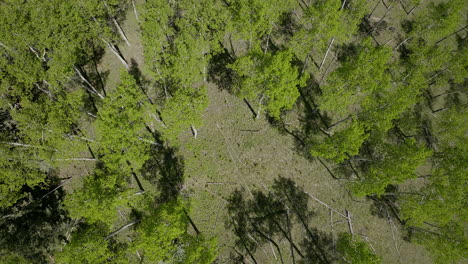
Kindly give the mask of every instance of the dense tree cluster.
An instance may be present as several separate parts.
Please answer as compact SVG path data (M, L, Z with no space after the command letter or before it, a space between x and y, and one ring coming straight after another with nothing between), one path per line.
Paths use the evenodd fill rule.
M468 151L466 110L468 61L468 43L466 29L466 1L460 0L398 1L407 15L390 28L385 21L392 8L376 23L372 18L378 0L270 0L148 0L143 3L124 0L31 1L3 0L0 4L0 233L0 262L9 263L217 263L217 240L200 232L190 217L190 199L180 194L183 178L180 161L173 152L191 135L196 141L209 102L208 83L213 83L244 100L257 119L265 114L274 125L283 124L291 109L305 112L300 136L295 135L309 158L337 164L352 195L371 199L386 206L412 241L425 246L433 255L435 263L451 263L466 257L465 221L468 217L466 199ZM280 177L269 192L251 192L252 199L245 199L241 190L235 191L228 200L228 225L236 236L235 255L231 258L243 264L246 257L255 262L254 252L264 243L273 245L284 261L275 238L284 237L291 247L290 256L306 263L382 263L380 259L358 235L341 233L334 244L327 235L311 227L306 195L290 181ZM120 24L132 10L138 18L145 58L141 74L137 74L117 46L130 44ZM99 67L104 52L112 52L123 65L117 85L112 87ZM304 230L300 245L291 236L291 224ZM397 43L380 43L377 36L385 30ZM67 173L80 162L87 162L86 168L72 176ZM402 1L413 7L409 12Z

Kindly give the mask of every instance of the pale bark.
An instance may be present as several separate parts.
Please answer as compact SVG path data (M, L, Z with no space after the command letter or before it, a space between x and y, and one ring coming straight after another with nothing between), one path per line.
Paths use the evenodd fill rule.
M131 46L129 42L127 37L115 18L112 18L113 22L117 29L121 37L129 47Z
M132 3L133 9L137 22L141 22L139 20L139 18L136 7L135 2L136 1L132 0Z
M43 89L36 83L33 84L37 87L35 88L37 88L41 91L45 93L51 98L53 97L51 93L50 92L50 91Z
M346 211L346 216L348 220L348 224L349 230L352 235L354 235L353 227L351 218L351 214L348 210L344 210Z
M104 99L104 96L100 94L94 86L87 80L79 69L75 66L73 66L78 75L83 81L84 82L90 87L91 91L102 99Z
M316 201L322 205L326 207L336 213L345 218L348 218L348 216L338 211L327 204L318 199L314 196L307 192L308 191L303 190L303 192L307 194L308 196Z
M191 127L190 125L191 129L193 135L196 140L198 133L196 129L192 124Z
M392 49L394 50L398 49L401 45L405 44L407 41L411 39L411 37L407 38L401 42L394 48Z
M0 47L2 47L8 50L11 50L9 47L4 44L5 43L0 42Z
M163 128L167 128L166 124L159 118L154 114L150 114L150 116L151 116L159 123L160 123Z
M64 181L57 186L53 189L41 197L39 200L41 200L47 196L54 192L64 185L66 183L72 179L71 176L70 178Z
M260 98L258 110L256 114L256 119L259 119L260 117L261 110L264 97L264 95L262 95L261 100Z
M28 49L29 48L31 52L33 52L38 59L42 61L46 61L42 58L41 59L41 55L40 57L39 54L32 46L28 45Z
M320 70L323 65L326 59L330 49L331 48L333 43L335 39L336 38L332 38L332 39L329 44L324 57L322 61L319 66L319 68Z
M0 143L9 145L13 146L26 147L34 148L45 149L50 149L46 147L32 145L19 143L13 142L5 142L3 141L1 142ZM52 149L52 150L57 151L56 149Z
M145 139L141 137L138 137L139 140L153 145L160 146L162 145L158 143L150 140Z
M142 220L139 219L137 220L136 220L121 227L107 236L106 239L108 239L114 236L128 228L136 224Z
M271 25L269 33L267 37L266 46L264 52L264 54L266 54L268 47L271 33L273 25L272 27Z
M127 62L122 56L115 48L115 47L108 42L106 40L102 39L106 44L114 55L117 56L117 57L122 64L124 65L127 70L130 68Z
M64 159L53 159L56 161L96 161L96 159L94 158L68 158Z
M345 7L346 1L347 0L344 0L342 5L340 9L341 10Z

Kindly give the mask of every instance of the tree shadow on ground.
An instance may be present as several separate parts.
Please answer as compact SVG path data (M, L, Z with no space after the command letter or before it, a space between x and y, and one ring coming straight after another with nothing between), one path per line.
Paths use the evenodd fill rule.
M183 186L184 164L182 157L177 155L177 149L168 147L153 146L150 151L150 159L146 161L141 170L142 176L156 186L159 192L157 200L158 202L163 203L168 201L177 197Z
M336 259L331 236L309 226L315 214L308 207L308 195L304 192L290 179L280 177L275 180L271 190L265 192L257 190L247 192L244 188L235 190L227 200L228 218L225 225L231 229L236 237L235 248L237 263L242 262L248 257L256 263L260 263L254 258L256 250L267 243L271 243L278 255L281 263L291 259L293 263L331 263ZM304 234L303 237L293 237L299 232L293 232L296 228L302 231L298 234ZM281 248L280 241L286 241L289 246Z
M292 126L288 125L284 119L278 120L269 117L270 124L278 128L278 131L283 134L292 136L295 140L295 151L307 158L311 159L308 146L315 143L313 139L314 136L321 135L328 129L328 125L331 121L331 118L325 113L321 113L316 102L316 96L321 94L320 88L316 80L312 76L308 81L305 87L298 87L300 95L295 108L298 114L299 125Z
M233 84L235 76L235 72L226 66L236 61L230 54L226 47L222 52L215 54L211 59L209 65L208 74L209 76L208 81L215 83L220 90L226 90L232 93L234 92L233 89L234 89Z
M397 200L399 191L397 185L388 185L386 189L385 195L377 196L368 196L367 198L372 201L372 205L370 209L371 214L380 218L385 219L394 220L404 226L405 221L399 217L400 210L397 205Z
M137 84L140 88L143 93L151 104L154 104L153 100L152 100L150 95L148 93L149 88L151 84L151 81L144 76L141 71L137 62L134 58L131 58L130 62L130 66L129 73L133 76L136 81Z
M35 263L48 263L48 258L61 243L67 239L65 235L70 220L61 206L65 193L60 186L59 180L54 180L47 186L39 186L33 189L26 186L22 189L30 195L20 200L14 205L0 210L0 256L6 254L17 254Z

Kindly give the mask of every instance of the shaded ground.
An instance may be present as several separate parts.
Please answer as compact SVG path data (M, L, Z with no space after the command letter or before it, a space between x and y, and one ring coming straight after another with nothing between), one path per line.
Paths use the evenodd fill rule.
M406 242L395 220L385 216L383 211L383 218L373 214L372 201L363 199L353 200L345 190L343 181L333 179L323 165L318 161L309 159L302 154L292 136L279 131L268 122L264 116L258 120L254 120L250 111L244 102L226 91L218 89L214 84L209 83L208 88L210 104L204 115L204 125L198 129L198 139L192 139L190 129L183 136L183 143L179 153L184 157L185 173L185 182L182 187L183 194L191 198L192 204L190 215L202 233L218 237L220 252L219 263L225 263L234 252L235 234L226 223L230 221L228 214L229 197L237 190L241 191L245 197L250 199L258 191L266 193L272 190L273 180L283 177L291 180L301 189L309 194L309 210L315 214L310 222L310 228L322 232L334 242L339 232L350 232L346 219L339 214L345 214L345 208L351 213L354 233L365 238L386 263L431 263L428 254L419 246ZM121 43L119 47L123 55L130 64L132 60L141 68L143 64L143 54L137 20L130 8L126 22L122 25L132 47ZM114 88L119 79L119 71L124 68L114 55L107 50L99 66L101 71L107 72L106 83L107 90ZM259 244L254 256L259 263L280 263L278 252L269 243ZM284 263L292 263L290 244L284 236L278 235L275 240L283 253ZM286 122L291 129L298 128L298 120L302 113L298 110L292 110L286 117ZM291 236L297 238L298 243L307 236L301 226L293 226ZM91 170L84 163L74 168L84 171ZM378 17L385 13L385 9L379 9L372 15ZM385 33L378 36L378 42L385 43ZM334 56L329 56L327 62L331 62ZM333 211L322 203L332 207Z

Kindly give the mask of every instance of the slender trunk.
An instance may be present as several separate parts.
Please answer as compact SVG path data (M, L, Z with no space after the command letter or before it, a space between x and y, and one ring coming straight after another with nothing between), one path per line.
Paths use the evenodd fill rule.
M313 234L310 230L306 222L303 218L302 214L302 210L296 207L296 205L290 198L287 194L285 190L283 190L283 193L286 197L288 201L293 207L293 209L297 216L307 233L309 237L312 241L317 247L320 247L319 243L320 243L316 235ZM320 261L320 263L329 263L328 259L322 251L318 250L318 252L312 247L311 249L315 255Z
M272 27L271 25L269 33L267 37L266 45L265 47L264 54L266 54L268 47L271 33L273 25Z
M259 102L259 105L258 110L256 114L256 119L259 119L260 118L260 114L263 101L264 97L263 93L262 96Z
M272 221L277 227L283 235L288 241L290 244L294 249L301 257L302 258L304 258L304 256L303 254L292 240L288 235L287 233L277 221L273 219L271 219Z
M132 0L133 12L134 10L135 17L138 23L140 22L139 19L139 18L136 7L135 2L136 1Z
M372 10L369 14L368 16L371 17L373 13L377 8L380 2L377 2ZM388 8L386 5L386 4L383 5L387 8Z
M446 110L450 108L451 107L442 107L444 108L440 108L432 111L433 114Z
M347 155L349 159L348 158L348 163L351 168L358 179L360 179L360 177L357 171L352 164L351 160L351 156L347 154Z
M305 147L306 145L305 141L304 140L287 129L285 124L283 122L283 127L284 131L292 136L298 141L300 142L301 146Z
M184 213L187 217L189 221L190 224L198 236L201 233L191 218L185 209L183 209Z
M245 243L243 237L244 237L243 234L241 234L237 227L237 225L235 221L231 218L232 223L234 227L235 232L241 241L241 242L248 254L251 258L255 264L258 264L252 253L251 253L249 249ZM242 257L244 256L242 255L241 255Z
M450 34L435 42L435 45L439 44L439 43L448 38L468 28L468 26L466 26Z
M92 44L93 54L93 58L92 58L94 69L98 77L99 81L100 84L104 94L104 96L108 96L106 94L105 85L102 77L98 69L97 63L95 59L97 58L97 53L95 49L94 43Z
M320 62L319 70L320 70L324 63L331 47L332 47L333 41L334 43L335 38L332 38L332 39L329 44L324 57L321 63Z
M94 158L68 158L64 159L52 159L55 161L96 161L96 159Z
M139 188L141 193L144 193L145 191L138 177L134 171L133 167L131 167L131 164L129 160L126 160L126 163L130 166L131 170L131 173L132 175L135 179Z
M114 55L117 56L117 57L122 64L124 65L127 70L130 68L127 62L126 61L117 49L112 45L108 42L106 40L102 39L106 44Z
M116 27L122 39L125 41L126 45L130 47L131 46L124 32L115 18L113 17L112 19L114 24Z
M374 32L378 25L380 25L381 22L384 21L385 18L390 12L394 7L395 5L393 2L392 4L388 9L387 7L387 11L385 13L375 25L374 25L369 33L372 34L372 32Z
M285 263L283 261L283 257L279 246L273 239L269 237L259 230L256 224L249 218L248 219L249 221L252 225L254 229L254 231L274 245L278 251L280 258L281 263Z
M381 1L385 7L387 10L388 8L388 7L384 0L381 0Z
M353 227L351 217L351 213L346 209L345 208L347 218L348 220L348 224L349 230L352 235L354 235Z
M346 0L343 0L343 2L340 8L340 10L343 10L344 6L345 8Z
M243 100L245 102L249 109L252 113L254 118L256 118L257 113L255 111L249 102L245 97Z
M351 118L351 115L347 117L329 126L328 129L330 129L343 122Z
M128 228L136 224L142 220L138 219L121 227L115 231L114 231L107 236L106 239L112 238L114 236Z
M167 128L166 124L165 124L161 118L156 116L157 115L151 114L150 114L153 118L154 119L159 123L161 124L163 128ZM161 115L159 114L158 114L159 116Z
M409 40L412 38L410 37L408 38L407 38L401 42L394 48L393 49L393 50L397 50L400 46L404 44Z
M229 40L233 56L236 57L236 53L232 42L232 34L229 35Z
M289 213L287 210L286 214L287 228L289 235L291 239L292 240L293 240L292 235L291 228L292 230L291 225L291 223L289 215ZM296 262L295 259L294 250L291 244L290 246L290 250L293 264L297 263Z
M50 148L40 146L25 144L13 142L7 142L1 141L0 143L9 145L14 146L24 147L31 148L48 149ZM55 149L51 149L56 151L58 150Z
M81 78L83 82L88 85L91 90L91 92L97 95L102 99L104 99L104 96L100 94L92 84L86 79L81 71L77 66L73 66L73 67L77 73L80 78Z
M338 211L327 204L318 199L317 198L306 191L305 190L301 190L311 198L319 203L324 206L341 216L345 218L347 218L347 215L344 214Z
M432 99L434 99L438 97L450 94L460 93L460 91L450 91L452 92L447 92L433 96Z
M45 93L50 97L48 98L52 98L53 97L50 91L43 89L36 83L34 83L35 87L39 89L41 91Z
M189 126L191 127L192 134L195 139L197 138L198 133L196 129L193 125Z
M157 67L155 67L156 71L161 79L163 85L165 97L165 99L168 99L169 97L167 89L165 80Z
M158 146L162 146L162 145L156 142L142 138L143 137L138 137L138 140L154 145Z
M425 0L421 0L416 4L415 5L412 9L411 7L410 11L406 14L410 15L416 8L417 7Z
M69 178L63 181L57 186L53 189L41 197L39 200L41 200L47 196L54 192L64 185L66 183L72 179L72 177L69 177Z
M37 58L41 61L44 61L39 54L32 46L28 45L28 47L30 50L30 51L34 53Z
M310 54L312 51L310 51L306 56L306 57L303 64L302 69L300 73L299 77L301 77L305 71L307 66L307 64Z
M401 0L398 1L405 13L408 15L408 11L406 11L406 7L404 5Z

